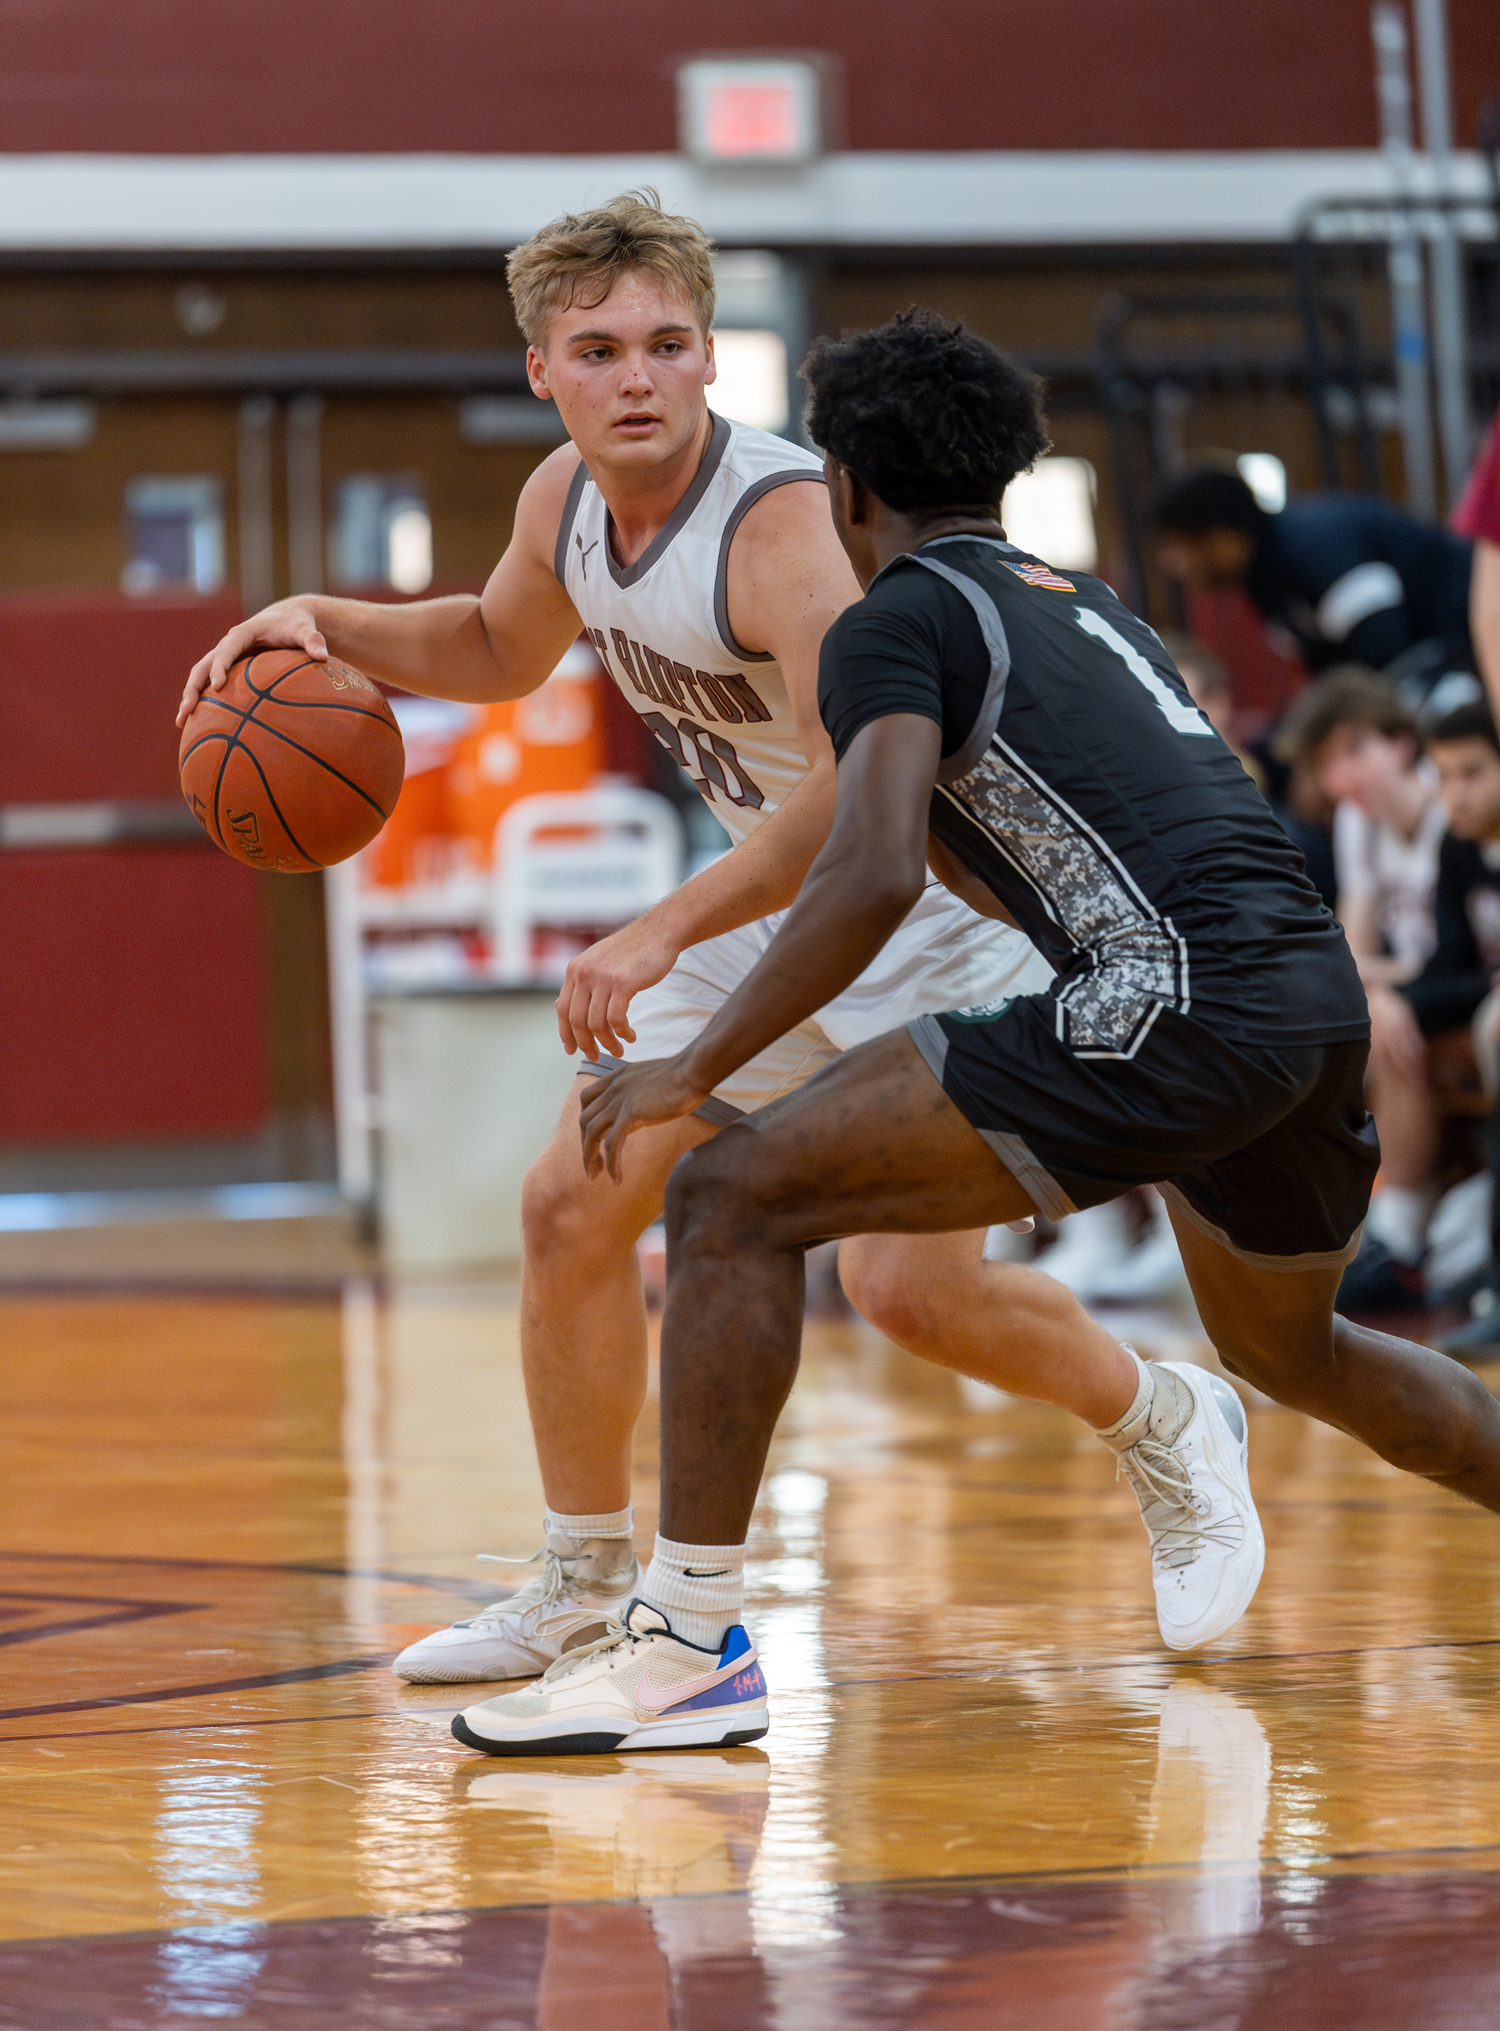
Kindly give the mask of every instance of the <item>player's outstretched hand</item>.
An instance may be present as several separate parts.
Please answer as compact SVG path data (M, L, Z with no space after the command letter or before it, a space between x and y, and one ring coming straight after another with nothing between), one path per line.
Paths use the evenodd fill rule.
M309 604L304 599L292 598L272 605L231 629L211 652L192 666L175 722L181 728L207 689L222 689L231 666L253 648L299 648L316 661L328 660L328 649Z
M593 1178L605 1169L617 1184L622 1178L623 1145L630 1134L644 1127L673 1120L693 1112L708 1096L682 1072L680 1057L610 1068L587 1082L592 1089L583 1099L581 1117L583 1159L586 1173Z
M570 961L555 1005L562 1042L569 1055L579 1050L591 1062L598 1062L601 1048L614 1058L622 1057L625 1044L635 1042L635 1033L628 1023L628 1010L634 995L664 978L678 958L678 947L653 928L648 918L642 918L594 944Z

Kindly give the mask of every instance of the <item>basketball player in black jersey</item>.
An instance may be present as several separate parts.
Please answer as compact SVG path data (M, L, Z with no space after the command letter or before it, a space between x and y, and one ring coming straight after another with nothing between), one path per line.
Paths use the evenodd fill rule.
M816 350L807 365L812 436L824 447L835 524L867 596L835 621L823 644L819 702L839 762L833 831L767 954L693 1044L675 1059L626 1067L601 1078L583 1105L585 1163L614 1172L629 1133L690 1112L727 1074L836 994L866 966L920 891L926 863L977 909L1017 921L1058 969L1048 992L917 1021L867 1045L680 1160L668 1194L669 1276L662 1359L662 1534L694 1554L676 1592L640 1599L593 1655L559 1662L527 1695L493 1700L454 1724L460 1738L496 1753L740 1738L764 1728L764 1688L730 1594L772 1431L797 1369L807 1245L859 1232L939 1232L1088 1207L1149 1181L1165 1193L1203 1323L1227 1368L1270 1395L1360 1437L1388 1461L1500 1509L1500 1407L1472 1376L1437 1354L1334 1317L1333 1297L1365 1210L1379 1154L1361 1094L1369 1021L1353 958L1292 846L1231 753L1201 716L1157 638L1101 581L1055 570L1006 543L997 506L1038 423L1036 388L987 343L926 312ZM1260 1553L1245 1512L1242 1413L1194 1379L1142 1362L1136 1400L1105 1436L1129 1459L1152 1447L1158 1599L1175 1584L1255 1587ZM1044 1360L1100 1339L1104 1330L1036 1270L1012 1268L1010 1330ZM693 1643L673 1632L673 1607L693 1611ZM704 1640L710 1603L723 1613L719 1643ZM664 1733L666 1704L687 1731Z

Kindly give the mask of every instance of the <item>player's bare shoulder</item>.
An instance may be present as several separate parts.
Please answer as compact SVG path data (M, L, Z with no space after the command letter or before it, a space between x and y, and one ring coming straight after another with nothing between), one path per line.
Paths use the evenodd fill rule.
M480 618L492 645L503 643L514 674L508 696L520 696L543 682L579 631L580 619L556 569L556 545L567 496L580 462L576 449L569 443L550 455L526 481L517 504L511 541L491 574L480 600Z
M582 462L578 449L569 441L548 455L528 478L517 501L512 543L541 560L551 571L559 528L570 490Z
M836 616L860 597L860 589L833 527L827 492L820 474L810 469L807 479L775 485L748 508L733 533L727 559L726 586L730 619L736 638L748 649L783 656L788 627L816 626L817 639Z

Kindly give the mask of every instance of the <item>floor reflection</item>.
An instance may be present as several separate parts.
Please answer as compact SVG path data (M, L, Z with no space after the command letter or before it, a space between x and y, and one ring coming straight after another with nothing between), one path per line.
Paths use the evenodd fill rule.
M238 2017L252 1998L265 1961L264 1928L257 1923L262 1891L257 1837L261 1818L261 1781L257 1773L207 1765L172 1772L163 1778L152 1864L174 1922L173 1932L156 1946L158 1973L149 1993L152 2004L166 2016L205 2019Z
M704 1751L588 1760L591 1766L608 1759L615 1767L581 1769L558 1763L487 1771L469 1781L463 1793L468 1805L507 1816L501 1835L534 1846L545 1840L551 1851L543 1864L559 1880L597 1885L599 1894L644 1901L745 1886L758 1854L769 1805L770 1760L762 1752L744 1748L725 1752Z
M1159 1646L1140 1522L1102 1447L1070 1420L911 1362L856 1325L813 1325L751 1539L749 1614L773 1689L773 1731L757 1749L510 1765L463 1752L446 1723L472 1690L397 1687L383 1657L504 1586L473 1554L531 1550L541 1503L521 1403L514 1304L496 1291L353 1287L336 1306L27 1299L0 1319L16 1358L0 1372L0 1584L0 1737L0 2031L227 2022L257 2031L847 2031L1290 2031L1342 2021L1366 2031L1489 2022L1500 1905L1500 1564L1495 1520L1385 1470L1340 1435L1254 1405L1252 1459L1270 1547L1265 1585L1244 1625L1208 1658L1174 1659ZM1151 1352L1210 1360L1189 1316L1134 1327ZM649 1407L638 1452L639 1536L649 1541L656 1452Z
M1194 1873L1163 1888L1160 1927L1163 1938L1194 1943L1254 1932L1260 1921L1259 1866L1269 1807L1271 1755L1265 1732L1253 1711L1241 1701L1184 1676L1170 1685L1161 1704L1157 1773L1150 1800L1144 1861L1147 1868L1186 1867Z

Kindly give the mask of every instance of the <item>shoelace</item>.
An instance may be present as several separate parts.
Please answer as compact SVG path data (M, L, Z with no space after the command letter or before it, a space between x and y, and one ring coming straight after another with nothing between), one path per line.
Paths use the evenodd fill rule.
M480 1562L528 1565L544 1560L544 1570L536 1579L510 1597L488 1604L475 1615L467 1619L467 1627L497 1622L521 1609L523 1626L540 1610L566 1595L574 1577L567 1569L574 1561L546 1547L535 1553L521 1558L487 1554L476 1555Z
M585 1661L623 1643L633 1647L655 1632L638 1633L619 1621L607 1620L601 1636L567 1650L541 1674L538 1684L551 1683L566 1676Z
M1232 1550L1240 1541L1242 1526L1233 1514L1216 1523L1205 1523L1208 1500L1195 1489L1187 1466L1174 1448L1148 1435L1117 1458L1117 1480L1122 1473L1130 1479L1152 1542L1153 1563L1176 1569L1194 1562L1210 1542Z

